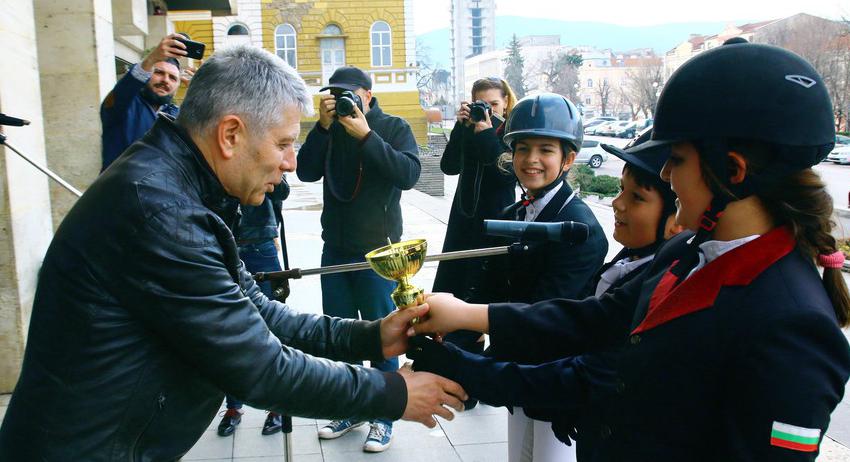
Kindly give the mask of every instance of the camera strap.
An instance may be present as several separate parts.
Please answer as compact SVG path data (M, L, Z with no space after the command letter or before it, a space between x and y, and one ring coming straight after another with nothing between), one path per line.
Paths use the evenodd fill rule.
M333 143L334 137L332 132L329 138L325 159L325 176L329 191L334 198L340 202L345 203L351 203L358 195L361 187L363 171L363 163L362 158L358 158L357 176L355 185L352 194L348 197L343 197L338 191L332 176L331 161L333 150Z

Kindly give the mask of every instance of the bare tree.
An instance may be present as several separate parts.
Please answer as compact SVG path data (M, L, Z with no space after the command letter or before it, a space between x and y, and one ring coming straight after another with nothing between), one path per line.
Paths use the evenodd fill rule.
M822 77L832 100L835 111L837 129L846 128L848 112L850 108L850 22L846 20L842 21L833 21L804 14L800 14L764 27L755 34L754 41L782 47L798 54L810 62Z
M612 89L607 79L603 78L596 87L596 95L599 97L601 114L603 116L608 115L607 110L609 103L609 99L612 93Z
M658 95L663 84L662 79L662 66L660 60L654 59L643 60L640 65L626 72L626 82L623 90L631 104L633 117L642 112L645 118L651 117L654 113Z
M539 73L544 76L546 80L547 90L565 96L571 101L578 101L577 88L579 80L578 69L582 64L582 57L575 49L568 52L560 51L550 54L539 63Z
M632 93L630 86L628 84L620 86L616 90L616 95L619 102L619 106L628 108L630 115L630 117L633 121L641 111L642 108L639 104L639 97Z
M417 67L416 76L416 85L420 95L420 104L427 106L447 104L446 97L450 89L450 73L446 70L433 65L430 58L430 48L417 41L416 46Z

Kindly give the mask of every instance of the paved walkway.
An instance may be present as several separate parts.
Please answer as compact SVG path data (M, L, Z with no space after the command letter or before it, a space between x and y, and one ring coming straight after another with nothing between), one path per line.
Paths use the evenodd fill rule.
M383 454L368 454L361 451L368 429L364 426L336 440L319 441L316 432L327 421L295 418L293 436L294 458L295 462L347 462L368 461L441 462L445 461L480 462L501 462L507 460L507 426L505 409L479 405L473 410L458 414L452 422L439 419L439 426L433 430L410 422L396 422L393 445ZM263 436L259 433L265 417L264 411L247 408L242 423L232 437L218 437L215 431L219 418L215 419L197 444L182 460L189 461L269 462L282 460L283 446L281 435ZM321 184L302 184L290 174L293 189L289 200L284 203L291 265L303 269L319 266L322 245L319 220L322 194ZM416 191L405 192L402 197L405 238L427 238L431 254L441 250L456 177L447 177L446 182L447 197L435 198ZM850 403L846 399L835 412L828 436L823 442L819 462L850 461ZM302 311L321 312L319 278L312 277L292 282L291 305ZM590 203L608 236L613 228L613 216L609 206ZM429 290L432 284L437 267L427 264L413 279L414 283ZM0 418L4 415L9 395L0 395ZM619 247L612 242L608 257L612 257Z

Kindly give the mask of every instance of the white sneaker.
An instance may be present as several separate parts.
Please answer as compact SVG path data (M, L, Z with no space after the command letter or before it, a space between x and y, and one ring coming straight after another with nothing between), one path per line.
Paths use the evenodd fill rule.
M385 451L390 445L392 438L392 424L388 424L380 422L376 422L371 424L369 433L363 447L363 451L374 453Z
M344 420L335 420L330 422L318 431L318 435L320 439L334 439L344 435L353 429L363 425L366 422L353 422L350 420L346 419Z

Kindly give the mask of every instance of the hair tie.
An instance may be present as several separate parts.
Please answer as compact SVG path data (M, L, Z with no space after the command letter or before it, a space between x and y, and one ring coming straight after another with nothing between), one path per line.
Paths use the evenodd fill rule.
M841 269L844 263L845 257L842 251L835 251L834 253L828 254L818 254L817 259L818 265L824 268Z

